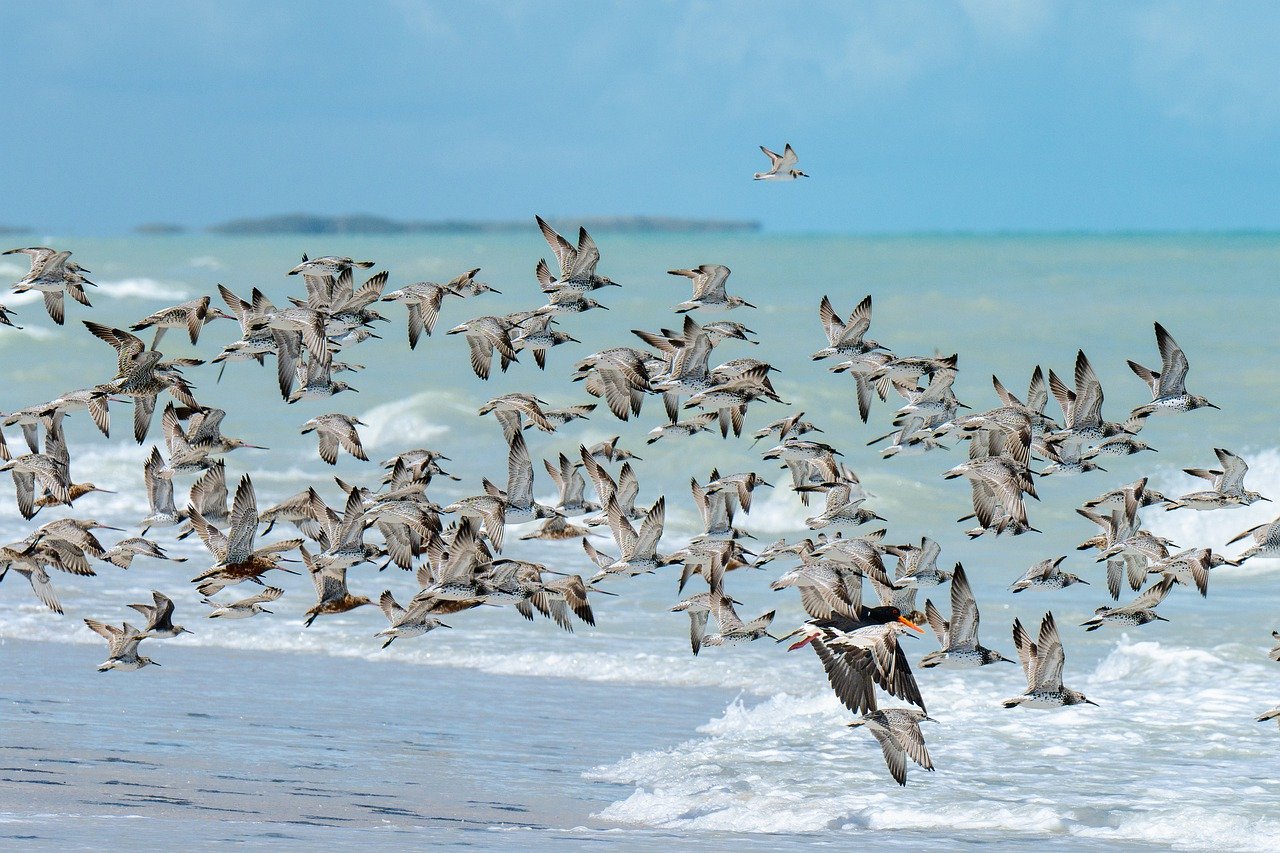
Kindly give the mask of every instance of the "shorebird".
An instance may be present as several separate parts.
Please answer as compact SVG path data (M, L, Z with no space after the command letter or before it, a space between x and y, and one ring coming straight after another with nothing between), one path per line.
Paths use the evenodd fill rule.
M1206 548L1186 549L1165 559L1150 563L1147 567L1147 574L1157 574L1176 583L1187 585L1194 585L1202 597L1206 597L1210 570L1223 565L1239 566L1242 560L1229 560Z
M1246 462L1239 456L1222 448L1215 448L1214 452L1222 466L1221 470L1190 468L1183 470L1189 475L1209 481L1212 485L1211 489L1186 494L1166 503L1166 510L1188 507L1202 511L1251 505L1260 500L1269 502L1271 499L1244 488L1243 481L1248 469Z
M1155 621L1169 621L1155 612L1154 608L1163 601L1175 582L1174 578L1166 577L1143 592L1128 604L1118 607L1100 607L1095 610L1095 616L1081 624L1089 631L1097 630L1105 623L1110 623L1128 626L1140 626Z
M369 461L360 441L356 426L368 426L355 417L340 413L329 413L312 418L302 425L301 434L305 435L315 431L318 438L318 450L321 460L335 466L340 446L356 459Z
M188 558L170 556L156 542L140 537L129 537L118 542L103 554L101 559L112 564L124 569L129 569L134 558L141 556L180 563L186 562Z
M273 613L262 605L278 600L284 593L283 589L275 587L266 587L263 591L257 594L228 603L221 603L208 598L202 599L201 603L212 608L208 618L222 618L232 620L249 618L260 613Z
M119 627L105 624L96 620L85 618L84 622L92 630L108 641L108 659L97 667L99 673L114 669L125 671L133 671L149 665L161 665L150 658L138 654L138 647L141 641L152 635L139 631L127 622Z
M1033 642L1017 618L1013 624L1013 638L1020 662L1028 683L1028 690L1020 696L1005 700L1002 704L1006 708L1020 706L1035 708L1046 708L1080 704L1098 705L1079 692L1064 686L1062 680L1065 657L1061 641L1052 612L1047 612L1043 618L1038 639Z
M682 269L668 270L669 274L689 278L693 284L693 292L689 300L679 303L674 309L678 314L694 310L706 310L719 311L730 310L743 306L753 308L757 307L741 297L728 295L725 290L725 285L730 272L729 267L719 264L703 264L693 269Z
M905 617L896 606L882 605L874 608L858 607L857 618L834 616L828 619L814 619L780 639L802 634L803 638L789 645L788 651L812 645L822 664L837 698L852 712L861 714L876 710L877 706L873 685L877 685L891 695L909 702L924 710L924 702L909 663L898 641L899 635L907 630L922 631L919 626Z
M937 721L925 714L923 710L911 708L892 708L873 711L848 724L849 728L866 726L880 744L888 769L895 780L902 786L906 786L906 760L908 756L919 766L931 773L934 769L918 723L922 721Z
M374 634L375 638L386 638L381 648L387 648L396 638L408 638L420 636L438 627L450 628L451 626L429 614L425 608L418 607L408 610L398 604L390 590L385 590L380 597L379 605L390 624L389 628Z
M448 334L464 334L469 346L471 366L477 377L484 380L489 378L492 367L492 356L496 349L501 359L501 368L505 371L507 366L518 361L512 340L513 325L504 318L491 315L487 315L469 320L449 330Z
M171 638L183 633L193 633L182 626L173 624L174 602L169 597L158 591L152 590L153 604L130 604L129 607L139 612L147 621L142 632L148 636L158 638Z
M534 472L528 449L521 432L517 431L510 436L508 459L508 474L507 489L503 491L487 480L481 481L488 494L504 502L503 523L515 524L552 517L560 513L556 510L541 504L534 500L533 492Z
M304 563L310 575L316 590L317 603L306 611L304 626L309 627L319 615L333 615L347 612L358 607L373 603L367 596L352 596L347 586L347 562L328 559L325 554L313 557L304 545L299 548Z
M1190 366L1185 354L1164 327L1158 321L1154 326L1156 338L1162 361L1161 372L1155 372L1132 361L1127 362L1132 371L1149 386L1153 397L1151 402L1132 411L1135 416L1190 411L1201 407L1220 408L1203 397L1188 393L1185 389L1185 379Z
M718 416L716 412L706 412L694 416L684 421L679 421L663 424L650 430L646 438L646 444L653 444L664 438L682 436L687 437L709 431L711 423L716 420Z
M1126 493L1133 492L1140 496L1138 506L1140 508L1157 504L1167 504L1171 500L1148 486L1148 478L1144 478L1119 488L1111 490L1084 503L1084 508L1101 512L1107 512L1114 509L1124 509L1126 505Z
M256 548L255 542L258 519L254 489L249 475L243 475L234 496L230 530L225 535L203 518L197 510L189 507L188 515L201 539L214 558L214 566L192 579L203 596L212 596L225 587L250 580L260 583L261 576L271 570L287 571L280 564L280 555L301 545L301 539L287 540Z
M44 565L44 561L35 544L27 542L8 546L0 547L0 582L4 579L10 571L26 577L39 601L55 613L62 614L63 610Z
M305 276L321 277L325 276L336 277L353 268L368 269L375 265L373 261L356 261L349 257L329 256L309 258L304 253L302 262L287 272L286 275L296 275L301 274Z
M544 261L540 261L536 272L544 293L565 292L581 294L607 286L621 286L609 278L597 275L595 270L600 258L599 249L584 228L580 227L577 246L572 245L539 216L535 216L538 226L556 258L560 269L559 279L552 279Z
M950 590L951 602L951 621L945 621L930 600L926 602L926 617L942 648L925 656L920 664L926 668L941 666L956 668L982 666L999 662L1013 662L998 653L981 645L978 638L978 630L980 617L976 602L962 565L957 563L952 575Z
M23 518L29 519L35 516L36 482L51 495L58 504L70 503L70 487L64 466L55 458L40 453L31 453L15 457L0 466L0 471L10 471L14 484L18 509Z
M332 379L334 364L330 353L318 354L313 352L304 364L299 361L297 377L302 381L301 386L285 395L286 402L293 404L303 400L323 399L347 391L359 392L344 381Z
M429 282L420 282L411 284L382 296L382 302L401 302L406 305L408 312L408 340L411 349L415 349L421 336L425 334L431 336L444 300L447 296L464 297L463 293L459 292L460 279L472 277L479 272L478 268L452 281L444 284Z
M1252 558L1269 559L1280 558L1280 517L1269 522L1261 524L1242 532L1228 541L1229 545L1251 537L1255 543L1237 557L1237 562Z
M645 515L638 533L623 513L614 494L610 494L606 500L606 512L610 528L621 555L616 559L597 552L587 539L583 539L583 548L601 570L590 580L595 583L612 574L636 575L653 572L667 564L668 559L657 555L658 544L663 532L665 521L665 497L660 497Z
M808 529L817 530L833 525L860 525L875 520L887 520L874 512L861 506L867 497L856 477L851 481L843 479L837 482L812 486L804 486L800 488L805 491L824 491L826 495L826 503L823 512L819 515L805 519Z
M1255 718L1257 722L1266 722L1272 720L1276 720L1280 724L1280 705Z
M753 446L763 439L771 437L776 434L779 441L785 441L789 438L796 437L812 432L824 432L811 422L803 420L805 412L798 412L792 416L774 421L753 434Z
M216 307L210 307L211 297L203 296L177 305L162 309L149 315L129 328L133 331L140 331L150 328L155 328L155 336L151 347L152 351L157 348L166 331L171 328L186 328L192 345L197 344L203 326L217 319L235 319L235 317L222 311Z
M1137 432L1145 415L1134 414L1123 424L1108 422L1102 419L1103 391L1094 369L1082 350L1078 350L1074 370L1075 389L1068 388L1052 369L1049 373L1049 385L1064 414L1064 429L1053 434L1078 445L1094 444L1116 435Z
M770 159L771 169L767 172L758 172L753 175L755 180L768 180L772 181L785 180L792 180L802 177L810 177L805 173L797 169L798 157L788 142L784 148L784 152L780 155L770 150L764 146L760 146L761 151Z
M24 277L13 285L13 293L18 294L34 290L42 294L46 311L57 325L63 325L65 317L64 294L87 306L92 307L83 289L83 284L93 284L81 274L89 271L70 261L71 251L57 251L44 247L32 247L6 251L2 254L27 254L31 262L31 270Z
M710 609L717 622L717 632L713 634L705 634L701 639L701 646L719 646L752 641L765 637L777 639L768 633L768 628L773 620L776 611L770 611L745 623L738 615L731 600L718 590L713 590L710 601Z
M898 557L898 564L895 570L894 585L898 587L920 588L938 586L950 580L951 574L938 568L937 561L942 549L938 543L928 537L922 537L919 546L910 545L886 546L884 551Z
M1061 563L1067 559L1065 555L1057 558L1040 561L1028 569L1010 588L1014 594L1028 589L1061 589L1076 583L1090 584L1076 575L1060 570Z

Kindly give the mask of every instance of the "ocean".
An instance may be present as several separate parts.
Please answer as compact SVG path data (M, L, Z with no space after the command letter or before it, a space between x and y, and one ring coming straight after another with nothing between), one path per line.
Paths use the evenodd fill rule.
M905 789L888 776L877 744L834 698L815 656L766 641L690 654L674 570L610 582L593 602L598 624L567 634L545 619L529 624L509 608L481 608L446 619L454 627L382 648L372 635L387 624L376 606L301 624L314 595L307 577L275 576L286 593L269 614L245 621L209 621L189 580L209 563L196 537L179 543L172 527L151 533L186 565L138 559L128 571L99 564L97 577L53 576L66 616L43 609L18 575L0 585L0 836L68 847L205 848L231 841L299 848L325 843L391 848L422 844L517 849L667 849L685 843L754 851L815 846L956 849L998 840L1016 849L1275 849L1279 731L1253 718L1280 702L1280 666L1266 657L1280 619L1280 560L1214 569L1207 599L1177 587L1159 610L1170 622L1087 633L1077 625L1108 601L1101 564L1075 547L1095 530L1074 511L1085 499L1143 476L1170 496L1199 488L1181 469L1216 465L1213 448L1229 448L1249 461L1248 487L1280 499L1275 281L1280 280L1280 237L1273 235L972 236L598 235L602 272L624 286L596 294L611 310L565 317L560 326L582 341L552 350L544 373L527 358L484 383L471 374L464 340L443 333L466 318L541 305L533 268L548 251L532 222L527 234L413 237L8 237L10 245L54 244L92 271L91 308L68 302L66 327L54 327L37 301L1 295L25 330L0 327L0 410L7 412L112 378L116 354L82 328L84 318L123 328L157 309L225 285L244 297L256 285L280 305L302 285L284 274L306 252L374 259L395 288L420 279L443 281L472 268L502 293L446 303L435 334L409 351L403 306L385 303L381 336L342 354L366 368L346 377L360 392L287 406L279 397L272 363L189 368L199 401L228 410L224 432L272 448L227 456L228 483L252 473L260 509L313 483L333 506L342 496L332 477L377 486L381 460L409 447L435 447L461 482L435 480L430 493L441 505L507 476L499 425L475 412L487 398L521 389L559 406L593 401L567 377L575 360L605 347L640 344L629 330L675 327L688 284L665 270L720 262L733 269L728 288L759 306L732 314L757 332L759 347L726 341L712 363L749 355L775 364L774 386L791 405L753 403L743 439L707 434L644 445L663 413L656 397L628 424L603 409L550 435L528 430L538 499L555 500L539 460L618 434L639 456L640 504L667 495L666 553L698 532L688 478L753 469L781 486L787 479L747 436L768 421L802 409L859 474L893 542L939 541L942 567L963 562L981 607L983 643L1013 658L1012 619L1034 627L1052 609L1064 636L1067 682L1099 704L1045 711L1000 708L1026 688L1018 666L916 671L933 723L924 726L936 773L911 766ZM997 405L991 375L1021 396L1036 364L1069 378L1078 347L1088 353L1106 392L1103 416L1117 421L1150 397L1124 361L1159 366L1152 324L1162 322L1189 355L1188 387L1222 407L1150 419L1140 437L1159 451L1103 461L1104 472L1040 479L1027 513L1041 534L966 539L969 487L940 475L964 458L964 448L885 460L866 442L888 431L894 402L873 404L870 424L859 422L852 381L808 357L825 344L816 308L825 294L844 315L867 293L875 300L871 336L900 355L960 354L956 394L977 411ZM159 413L145 446L131 441L129 405L117 404L109 441L80 413L67 421L73 476L120 493L85 496L69 514L135 531L147 510L141 462L160 438ZM104 645L80 620L116 621L156 588L172 596L189 635L144 645L162 667L98 675ZM1275 503L1211 512L1144 510L1145 525L1181 545L1237 554L1230 537L1277 514ZM795 591L768 589L787 562L730 573L725 584L745 617L776 609L775 634L804 620ZM371 460L322 465L301 423L331 410L357 415ZM740 525L765 542L804 535L806 510L787 488L763 489ZM1059 555L1092 585L1011 595L1007 587L1032 563ZM520 542L513 527L504 554L576 573L592 570L579 543ZM409 598L418 587L410 573L364 565L349 574L354 593ZM207 325L197 348L171 330L162 351L208 358L240 334L234 321ZM24 521L7 498L0 503L0 543L19 539L61 509ZM27 269L23 256L0 257L0 282L16 281ZM931 637L904 641L913 662L936 647Z

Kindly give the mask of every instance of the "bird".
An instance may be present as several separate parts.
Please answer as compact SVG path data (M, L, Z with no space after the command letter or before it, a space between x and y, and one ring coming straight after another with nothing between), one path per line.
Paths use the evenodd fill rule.
M931 773L934 768L919 725L923 720L937 722L922 710L914 708L889 708L868 712L847 726L852 727L866 727L880 744L890 775L902 786L906 785L906 757Z
M1062 571L1060 567L1066 556L1043 560L1030 567L1010 588L1014 594L1029 589L1061 589L1077 583L1090 584L1076 575Z
M999 662L1013 662L998 653L981 645L978 638L979 614L975 599L962 565L956 563L950 583L951 607L950 621L945 621L930 601L926 600L926 617L942 648L925 656L920 664L926 668L941 666L953 668L983 666Z
M146 635L157 638L168 638L175 637L183 633L193 633L182 626L173 624L172 619L175 607L173 600L161 592L152 590L153 604L130 604L129 607L139 612L147 621L142 631Z
M1252 558L1280 558L1280 516L1273 520L1253 527L1238 534L1228 541L1228 545L1237 543L1247 538L1253 538L1254 544L1241 553L1236 560L1241 561Z
M1005 700L1002 707L1009 708L1021 706L1032 708L1046 708L1082 704L1098 705L1079 692L1063 685L1062 676L1065 660L1065 655L1053 615L1050 610L1042 619L1038 639L1033 642L1017 618L1013 624L1013 638L1020 662L1028 683L1028 690L1020 696Z
M1214 452L1222 466L1221 470L1190 468L1183 470L1189 475L1209 481L1212 485L1211 489L1188 493L1166 503L1165 510L1171 510L1188 507L1200 511L1247 506L1261 500L1270 502L1270 499L1257 492L1245 489L1243 482L1249 467L1243 458L1223 448L1215 448Z
M535 221L557 260L560 270L559 278L552 279L544 261L540 261L537 270L537 276L544 292L554 293L567 291L578 295L607 286L621 286L609 278L597 275L596 268L600 258L600 250L584 228L580 227L576 248L560 235L541 216L535 216Z
M284 595L284 590L277 587L266 587L262 592L231 602L218 602L210 598L205 598L200 602L212 608L208 618L221 618L233 620L249 618L260 613L272 614L263 605L277 600Z
M701 639L701 646L720 646L756 640L765 637L775 638L768 634L768 628L773 620L776 611L769 611L754 619L744 622L738 615L731 600L721 592L713 591L710 597L710 610L716 619L717 627L716 633L704 634Z
M325 559L325 555L313 556L304 545L299 548L304 563L312 579L317 594L317 603L305 612L304 627L310 627L318 616L344 613L361 606L373 603L368 597L352 595L347 586L347 563Z
M1121 607L1098 607L1093 617L1081 624L1089 631L1096 630L1106 623L1110 623L1131 626L1139 626L1154 621L1169 621L1155 612L1154 608L1163 601L1175 582L1173 578L1165 578L1144 591L1131 602Z
M110 670L135 671L149 665L161 666L158 662L138 654L138 648L141 641L151 635L140 631L126 622L120 627L109 625L87 617L84 622L92 630L108 641L108 658L96 668L101 672L105 672Z
M450 628L451 626L429 614L425 608L417 607L411 610L407 610L396 602L391 590L385 590L380 597L379 605L390 624L389 628L374 635L377 638L385 638L382 648L387 648L396 638L407 638L419 636L439 627Z
M329 413L312 418L302 425L301 434L316 433L318 440L318 451L321 459L328 464L336 465L339 447L346 450L351 456L363 461L368 461L356 427L368 425L354 417L340 413Z
M150 328L155 328L155 336L150 349L156 350L166 331L171 328L186 328L192 346L197 344L203 326L217 319L236 319L233 315L228 314L215 307L210 307L211 297L203 296L154 312L129 328L133 331L140 331Z
M792 180L802 177L810 177L807 174L797 169L798 158L791 145L787 143L784 147L784 152L780 155L770 150L764 146L760 146L761 151L770 159L770 170L766 172L758 172L753 175L755 180Z
M756 306L740 297L726 294L725 285L730 272L729 267L719 264L703 264L695 268L668 270L669 274L689 278L693 284L693 292L690 299L679 304L673 309L679 313L695 310L707 310L720 311L743 307L755 308Z
M1206 407L1220 408L1204 397L1188 393L1185 388L1185 381L1189 366L1185 353L1163 326L1158 322L1153 325L1162 362L1161 371L1157 372L1138 364L1131 360L1127 362L1132 371L1147 384L1152 393L1152 401L1133 410L1135 416L1184 412Z

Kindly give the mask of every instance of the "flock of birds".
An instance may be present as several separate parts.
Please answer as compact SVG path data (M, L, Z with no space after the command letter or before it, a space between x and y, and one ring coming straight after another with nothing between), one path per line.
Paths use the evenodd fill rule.
M761 461L778 460L804 505L820 500L806 523L812 536L748 551L736 520L750 512L754 490L772 485L754 470L690 478L690 492L704 529L677 551L662 553L667 497L639 506L638 456L612 439L543 461L560 498L553 506L536 502L528 429L550 434L596 410L595 401L556 409L530 393L508 393L487 401L478 411L497 420L507 447L506 488L484 479L476 493L443 506L427 494L449 458L430 448L409 448L380 463L384 473L376 488L338 480L346 499L330 507L313 486L260 511L251 476L245 473L230 493L224 456L253 444L221 433L225 411L199 404L183 372L202 360L165 357L158 348L169 329L183 330L196 346L204 326L222 318L237 321L242 335L211 358L212 363L275 361L279 391L286 403L327 399L353 389L337 377L361 369L341 358L374 335L377 302L406 306L410 349L432 334L443 309L493 291L473 269L445 283L420 282L387 292L388 272L354 280L372 261L306 256L288 275L300 277L306 290L279 307L255 288L246 300L220 284L223 312L208 295L157 311L125 330L85 321L88 331L116 351L116 371L99 383L2 416L4 427L20 427L29 452L14 454L0 432L0 454L16 488L16 506L25 519L106 489L74 481L62 421L82 408L108 437L111 405L132 401L134 439L146 442L161 396L163 447L153 447L141 473L151 509L138 531L106 547L95 532L115 529L92 519L59 518L0 550L0 576L22 574L47 608L62 613L48 570L93 576L93 559L127 569L135 558L181 561L147 534L171 527L179 539L196 534L209 552L208 565L191 579L213 618L245 620L267 612L286 592L265 582L268 574L308 572L316 591L304 623L374 603L348 588L350 570L378 564L415 572L419 590L403 604L387 589L376 599L389 624L375 636L386 645L448 626L444 620L479 606L512 606L529 621L539 613L572 632L575 620L594 626L592 596L618 594L620 578L677 568L680 592L698 575L702 589L671 607L689 618L691 652L769 637L813 648L837 697L877 739L894 780L906 784L906 759L933 770L919 723L930 718L899 636L927 624L940 644L919 665L961 669L1011 661L979 642L979 609L962 565L944 571L936 541L891 545L883 528L855 534L854 529L884 519L872 510L858 476L802 413L774 420L751 437L771 444ZM1024 497L1037 498L1034 478L1098 471L1099 460L1150 449L1137 437L1149 417L1215 406L1186 389L1188 359L1168 331L1155 324L1160 370L1128 362L1153 397L1119 423L1102 418L1103 390L1085 353L1077 354L1071 383L1036 366L1024 400L992 377L998 404L979 413L956 398L957 356L900 356L869 337L873 302L868 295L843 318L825 296L818 312L827 343L812 356L851 378L858 414L867 423L876 400L897 405L882 457L934 452L949 442L968 442L968 459L942 475L970 483L972 537L1034 532ZM636 340L593 353L573 364L570 378L623 422L640 414L646 399L662 397L663 415L647 442L673 441L709 431L742 436L748 407L783 403L770 379L771 364L749 356L711 362L721 343L758 343L746 324L724 319L700 323L692 315L755 307L727 291L728 267L707 264L669 272L693 283L678 329L634 330ZM1254 558L1280 558L1280 519L1240 533L1255 544L1233 561L1203 546L1184 549L1144 529L1139 512L1146 507L1216 511L1268 499L1245 488L1246 463L1228 450L1216 449L1218 469L1187 469L1210 487L1173 499L1157 493L1143 479L1098 496L1077 511L1099 530L1079 547L1097 551L1113 601L1128 587L1139 593L1128 603L1100 607L1083 627L1138 626L1162 619L1155 608L1179 585L1206 595L1211 568ZM535 273L546 304L507 315L479 315L448 329L466 339L475 376L488 380L496 353L502 372L528 353L543 370L554 348L577 340L557 326L570 315L606 307L590 295L618 284L597 273L600 249L583 228L574 244L536 218L560 271L539 260ZM1034 634L1015 619L1012 641L1028 687L1003 706L1037 708L1094 703L1064 683L1064 645L1053 615L1047 611ZM768 632L775 612L744 620L725 587L728 573L781 560L789 564L771 588L795 588L809 621L779 639ZM100 670L136 670L157 662L139 652L141 642L190 632L174 622L174 601L158 590L150 603L132 605L142 626L83 620L110 645ZM64 295L88 307L86 271L64 251L37 247L10 250L28 255L32 268L12 289L40 291L53 322L64 323ZM593 571L585 576L503 555L507 525L540 522L520 539L579 540ZM306 420L301 433L315 435L320 459L332 465L341 451L366 461L357 418L337 411ZM1059 556L1032 566L1010 589L1053 590L1088 581L1062 570ZM789 144L757 180L804 178ZM919 611L917 593L948 584L950 601L946 615L929 599ZM615 554L597 549L588 536L602 526L612 534ZM259 543L277 524L293 526L297 536ZM195 478L184 506L175 499L175 479ZM261 588L248 598L223 593L246 581ZM1045 412L1051 395L1062 409L1061 425ZM877 690L908 704L882 709ZM13 324L12 312L0 305L0 321ZM1259 719L1280 718L1280 706Z

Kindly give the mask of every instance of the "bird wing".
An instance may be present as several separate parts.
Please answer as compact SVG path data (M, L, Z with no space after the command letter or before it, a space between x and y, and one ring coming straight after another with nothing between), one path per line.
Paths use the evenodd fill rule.
M1154 328L1162 361L1162 367L1159 384L1160 396L1176 396L1185 393L1185 378L1189 368L1189 364L1184 352L1161 324L1156 323Z
M1053 614L1049 611L1043 618L1036 646L1035 680L1032 686L1036 689L1052 692L1060 690L1062 686L1062 674L1065 661L1064 651Z

